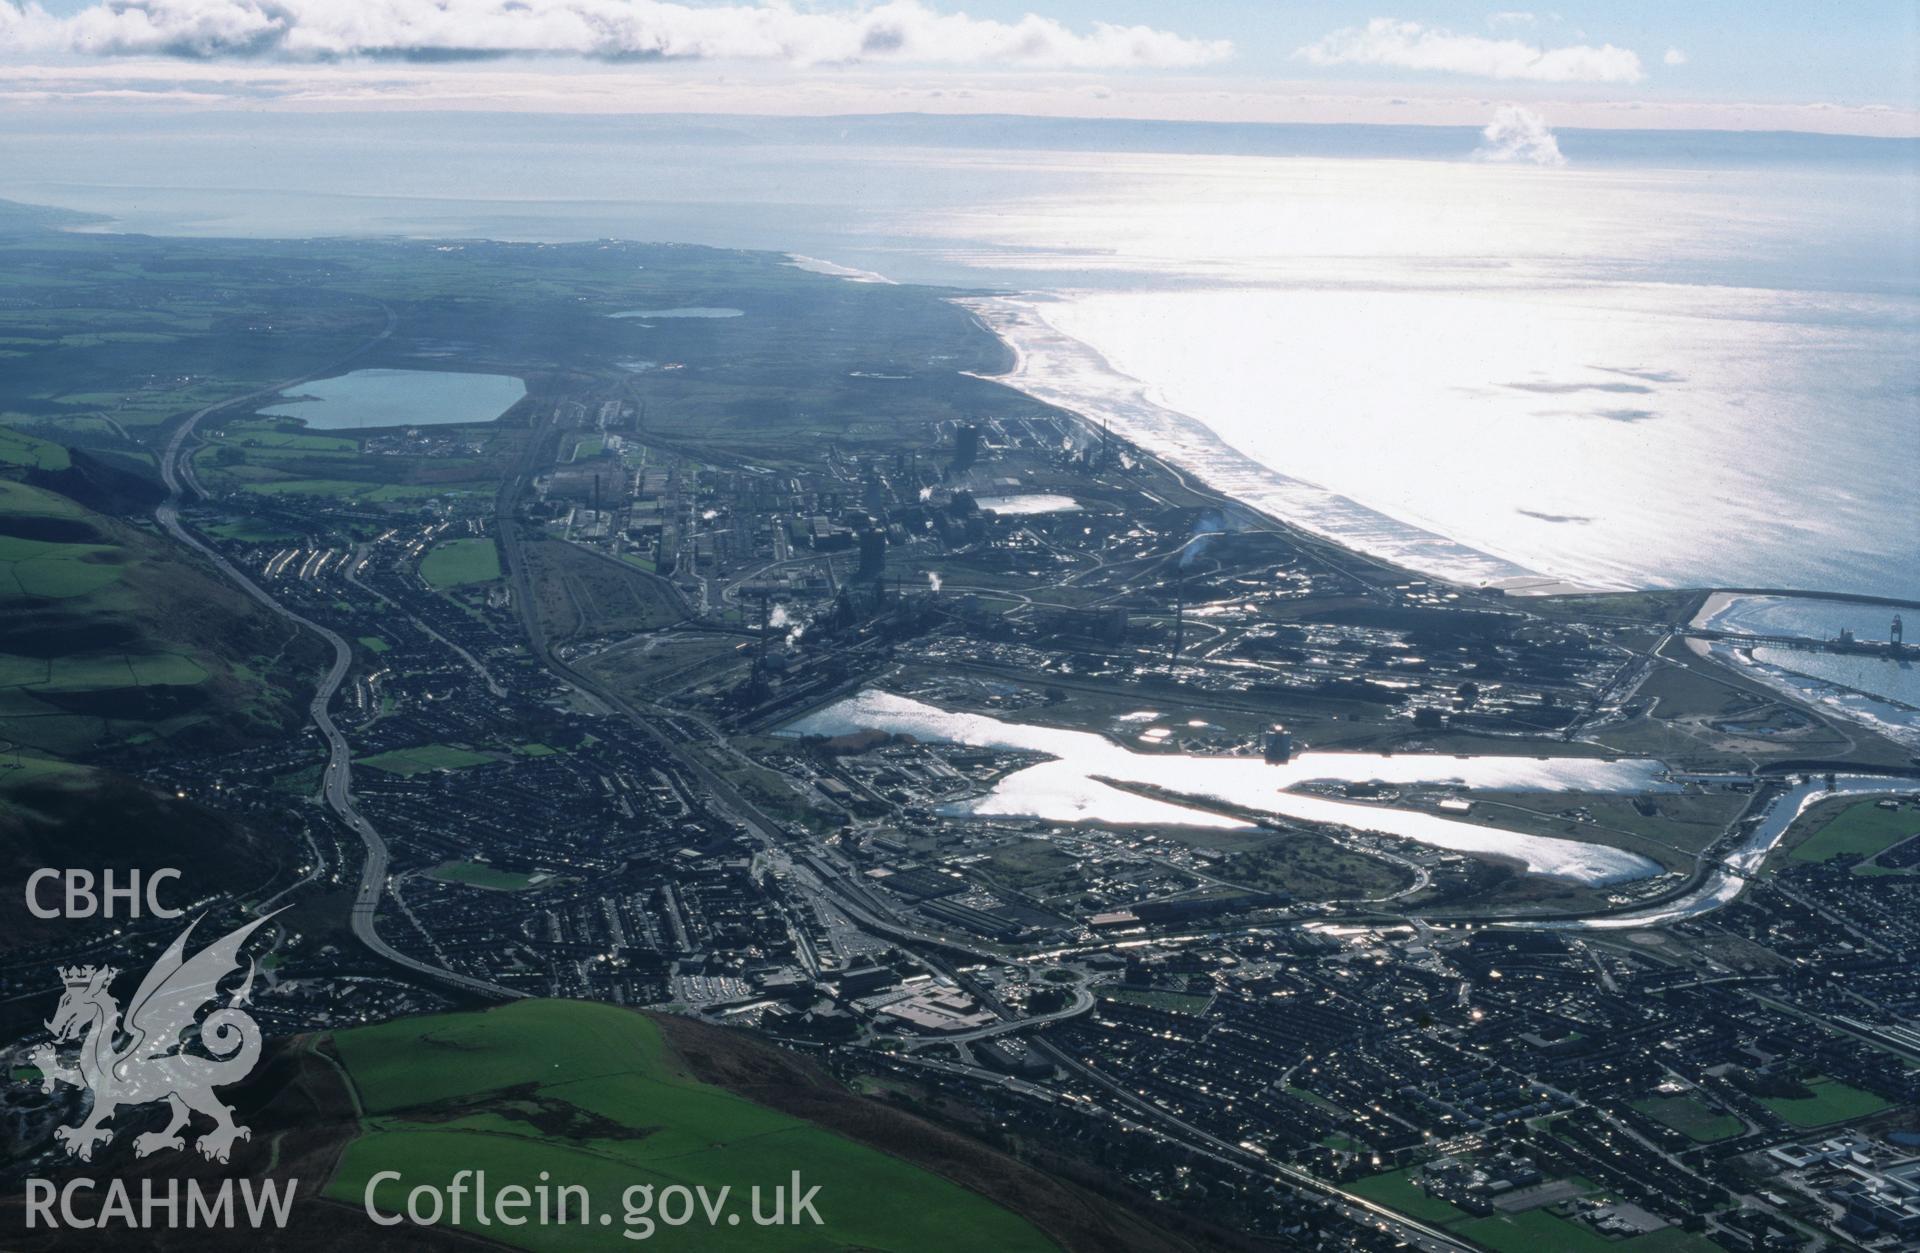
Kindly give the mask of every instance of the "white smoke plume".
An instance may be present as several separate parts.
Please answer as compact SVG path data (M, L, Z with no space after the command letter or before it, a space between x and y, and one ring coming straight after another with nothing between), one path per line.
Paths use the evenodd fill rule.
M926 575L929 581L930 589L933 593L938 593L942 590L943 580L938 572L930 571Z
M525 55L571 56L611 60L742 60L805 65L898 62L1088 69L1140 67L1189 68L1225 60L1234 51L1228 41L1196 39L1152 27L1095 22L1083 32L1037 14L1006 22L938 11L922 0L888 0L880 4L793 5L780 1L700 5L663 0L97 0L65 16L51 12L37 0L0 0L0 52L324 61L356 57L439 60Z
M1473 154L1475 159L1484 161L1530 163L1545 166L1562 166L1567 163L1555 136L1540 113L1519 106L1508 105L1499 107L1493 120L1482 131L1482 144Z
M771 608L767 620L768 628L781 628L789 625L790 619L788 611L784 605L775 603Z
M1219 514L1209 513L1197 520L1193 532L1183 548L1178 563L1180 569L1185 570L1201 557L1211 545L1226 529L1226 522Z

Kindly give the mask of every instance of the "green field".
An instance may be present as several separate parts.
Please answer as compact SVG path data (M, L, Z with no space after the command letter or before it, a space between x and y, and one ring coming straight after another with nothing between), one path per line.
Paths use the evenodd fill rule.
M76 502L60 495L21 483L0 479L0 516L49 517L85 519L89 512Z
M1347 1190L1417 1220L1442 1225L1471 1218L1467 1212L1441 1199L1431 1196L1412 1181L1413 1170L1398 1170L1360 1180L1348 1186Z
M1208 995L1169 990L1119 987L1101 989L1099 994L1102 999L1131 1004L1143 1005L1175 1013L1198 1015L1203 1013L1214 998Z
M89 767L16 752L0 752L0 811L6 808L5 795L17 788L51 781L68 782L84 782L94 773Z
M249 543L282 542L301 539L300 534L292 529L252 520L216 523L203 528L208 532L223 538Z
M1791 852L1791 860L1807 862L1821 862L1844 856L1872 857L1920 831L1920 812L1909 809L1884 810L1872 802L1862 802L1845 808Z
M0 479L0 521L13 520L0 527L0 597L23 596L41 600L76 599L106 588L121 580L128 555L117 544L98 542L106 537L92 522L88 511L65 497L21 483Z
M117 743L143 743L180 736L240 737L276 724L279 675L264 676L238 659L256 651L270 656L286 646L285 632L255 614L249 603L193 563L181 560L166 542L46 488L0 477L0 718L11 741L55 754L72 754Z
M433 497L475 493L493 486L479 482L441 485L400 484L317 478L297 478L272 481L247 482L241 485L248 491L266 495L299 495L381 502L428 499Z
M171 654L145 655L119 653L41 658L0 653L0 687L21 687L40 693L101 691L133 687L190 686L203 682L208 676L206 670L190 658Z
M54 657L48 660L49 674L43 686L47 690L66 691L84 691L109 690L138 685L139 681L129 659L123 654Z
M1474 1218L1465 1211L1426 1193L1412 1181L1412 1170L1400 1170L1370 1177L1346 1186L1347 1190L1415 1219L1445 1228L1449 1233L1498 1253L1600 1253L1604 1250L1622 1250L1626 1253L1718 1253L1718 1246L1673 1227L1621 1240L1606 1238L1585 1225L1560 1216L1545 1208Z
M492 756L453 746L430 744L412 748L395 750L357 759L357 763L394 774L411 775L428 771L461 769L495 760Z
M1808 1128L1861 1118L1887 1108L1888 1103L1879 1097L1832 1079L1821 1077L1805 1082L1814 1094L1805 1098L1760 1097L1761 1103L1796 1127Z
M359 439L337 434L310 432L295 424L271 419L233 421L212 434L213 444L194 459L202 480L218 491L240 491L272 497L313 496L345 502L405 504L429 498L490 491L495 485L486 477L491 467L481 458L459 457L365 456Z
M1608 1253L1613 1250L1624 1250L1628 1253L1718 1253L1719 1245L1671 1227L1621 1240L1609 1238L1580 1223L1562 1217L1544 1208L1510 1215L1498 1214L1449 1226L1448 1231L1498 1253Z
M1698 1099L1690 1096L1651 1098L1634 1102L1634 1107L1651 1118L1687 1136L1698 1143L1711 1143L1738 1135L1744 1127L1741 1121L1733 1116L1711 1109Z
M507 891L520 891L534 886L533 878L525 874L505 871L480 863L449 861L428 872L429 878L492 890Z
M66 449L60 445L5 428L0 428L0 464L13 465L46 470L65 470L71 463Z
M358 451L359 445L356 440L346 437L308 433L296 424L262 421L232 423L220 433L219 440L249 448L286 449L323 452Z
M621 1249L637 1244L623 1235L623 1196L630 1187L732 1189L725 1207L741 1220L658 1227L646 1244L665 1248L782 1250L919 1249L1016 1253L1053 1247L1029 1224L982 1197L910 1165L683 1074L653 1021L610 1004L525 1000L490 1011L409 1019L338 1033L333 1039L365 1111L364 1134L348 1148L327 1195L358 1207L371 1176L386 1169L402 1173L376 1190L375 1204L388 1213L402 1208L407 1190L426 1182L441 1190L459 1170L485 1170L490 1192L512 1183L532 1190L541 1178L587 1188L595 1222L485 1228L487 1237L532 1250ZM785 1185L796 1170L810 1188L823 1225L757 1226L751 1222L750 1190Z
M502 576L497 549L491 538L471 538L447 541L435 546L421 561L420 570L422 577L435 587L442 589L497 580Z

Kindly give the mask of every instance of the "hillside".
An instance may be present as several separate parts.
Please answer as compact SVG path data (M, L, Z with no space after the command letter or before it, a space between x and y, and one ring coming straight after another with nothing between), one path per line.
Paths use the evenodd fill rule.
M299 847L295 842L255 830L228 816L114 773L23 754L0 752L0 879L19 886L38 868L79 865L98 873L127 871L169 867L181 871L181 881L166 890L162 902L176 907L184 899L220 891L250 896L267 884L290 882ZM18 888L0 896L0 955L47 942L73 943L80 923L33 918ZM34 1022L45 1006L20 1003L12 1006ZM13 1026L18 1013L0 1013L0 1026ZM55 886L44 889L47 904L58 894ZM84 858L76 861L75 850L85 850Z
M236 747L282 735L298 727L322 660L319 645L247 600L171 544L100 508L133 511L151 507L152 485L83 452L0 428L0 850L12 883L39 867L83 864L95 870L176 867L191 893L249 892L290 870L296 846L121 774L154 759ZM73 931L31 919L17 890L0 905L0 951L18 950ZM85 849L85 862L73 863L74 849Z
M661 1224L645 1244L672 1249L908 1249L1176 1253L1208 1247L1168 1235L1114 1204L879 1102L854 1096L817 1067L750 1034L596 1003L532 999L483 1012L434 1015L277 1042L249 1080L222 1093L254 1133L224 1170L187 1155L136 1159L121 1136L84 1174L299 1179L293 1218L272 1247L513 1247L537 1250L635 1247L623 1232L622 1192L633 1185L732 1187L732 1210L749 1213L751 1187L786 1182L796 1169L816 1195L822 1225ZM486 1170L490 1192L512 1183L579 1183L614 1221L604 1226L376 1227L360 1216L365 1182L376 1170L401 1170L405 1187L444 1183L462 1170ZM84 1231L21 1238L15 1199L0 1205L0 1221L23 1250L93 1247ZM186 1233L154 1247L257 1248L259 1235L239 1231ZM385 1187L377 1194L383 1211L404 1207L404 1188Z
M118 749L117 761L139 757L145 745L177 751L239 744L298 725L300 704L320 660L316 647L160 539L47 487L0 477L0 724L11 747L91 761ZM57 446L15 435L0 445L0 471L27 471L44 480L99 485L105 476L75 474L75 460Z
M900 1160L693 1077L654 1021L625 1009L586 1002L538 1001L511 1004L488 1012L430 1017L338 1033L332 1041L365 1108L366 1133L348 1148L328 1194L355 1203L376 1171L398 1170L406 1179L377 1193L382 1209L398 1209L408 1188L426 1181L442 1185L459 1169L486 1169L491 1189L513 1182L532 1188L545 1170L553 1180L586 1186L595 1212L615 1212L609 1225L526 1227L498 1235L522 1249L629 1248L633 1238L623 1235L622 1193L633 1185L731 1187L744 1213L750 1188L783 1188L797 1169L808 1186L818 1185L822 1225L760 1227L748 1221L661 1229L651 1241L668 1247L796 1249L940 1247L953 1253L1050 1249L1055 1246L1025 1221L974 1193Z

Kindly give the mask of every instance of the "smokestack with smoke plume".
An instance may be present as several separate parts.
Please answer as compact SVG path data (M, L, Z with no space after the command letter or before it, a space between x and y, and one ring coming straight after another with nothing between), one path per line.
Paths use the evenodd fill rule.
M1183 574L1176 582L1175 616L1174 633L1169 664L1171 668L1177 666L1184 644L1184 612L1185 580Z
M1192 534L1182 550L1178 565L1181 570L1189 569L1196 560L1203 555L1212 542L1226 529L1224 520L1218 513L1207 513L1197 520Z

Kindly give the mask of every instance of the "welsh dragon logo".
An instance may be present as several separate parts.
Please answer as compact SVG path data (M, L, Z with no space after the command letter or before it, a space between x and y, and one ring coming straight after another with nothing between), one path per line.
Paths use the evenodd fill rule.
M267 918L259 918L206 946L189 959L185 946L199 920L188 926L156 961L136 991L124 1016L109 987L118 972L110 967L82 966L60 971L66 989L47 1028L55 1042L33 1050L31 1061L43 1074L43 1091L51 1093L60 1082L92 1091L92 1111L79 1125L55 1128L55 1138L79 1161L91 1161L96 1146L111 1140L115 1132L103 1125L122 1108L166 1101L171 1119L164 1130L137 1135L133 1145L137 1156L186 1147L182 1133L194 1112L212 1119L216 1126L196 1140L198 1151L212 1161L227 1163L234 1142L251 1138L249 1128L234 1124L231 1108L215 1097L214 1089L242 1080L258 1062L262 1040L257 1022L240 1008L248 1000L256 970L250 960L244 982L221 1007L199 1020L200 1010L218 999L218 985L239 968L241 945ZM77 1067L62 1066L56 1047L79 1040ZM197 1026L199 1044L211 1057L188 1052L189 1034Z

